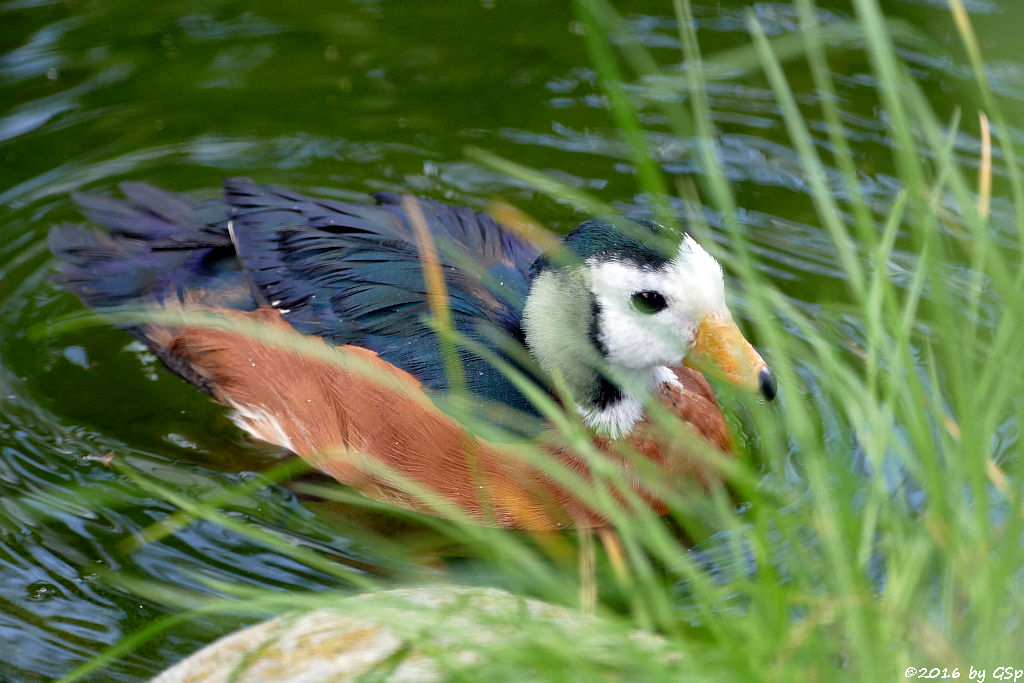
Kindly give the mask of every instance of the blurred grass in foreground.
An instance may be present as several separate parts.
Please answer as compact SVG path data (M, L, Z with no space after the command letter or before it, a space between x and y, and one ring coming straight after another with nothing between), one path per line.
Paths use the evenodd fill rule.
M751 435L746 456L726 469L742 510L724 493L697 500L669 493L675 523L700 543L693 551L659 518L639 506L628 514L609 508L621 546L611 557L587 535L537 536L477 526L451 512L446 520L406 513L479 558L482 580L553 602L594 607L610 634L636 627L658 630L681 658L662 662L585 633L576 641L552 642L537 623L519 624L539 633L528 653L489 645L471 676L480 680L588 679L613 672L624 680L828 680L840 676L869 681L902 679L906 667L960 669L1020 665L1024 607L1020 443L1003 444L996 431L1016 435L1021 418L1024 363L1018 341L1024 319L1020 249L1024 242L1024 192L1008 127L986 82L983 56L959 0L949 3L974 70L976 88L953 121L941 121L896 52L895 43L913 30L885 22L877 0L854 0L856 21L821 27L812 0L796 0L803 32L769 40L753 11L748 16L751 46L703 60L688 0L675 0L685 69L668 74L630 34L612 6L601 0L577 0L587 45L642 187L662 223L684 225L720 258L742 295L743 313L783 388L779 405L767 406L720 388L720 398ZM737 215L737 207L721 165L705 85L716 73L749 70L760 67L774 92L822 226L832 240L849 289L846 301L820 304L813 320L760 275ZM865 49L873 67L902 190L880 220L866 204L834 97L828 51ZM163 629L185 628L191 616L207 611L264 614L330 605L331 595L258 592L217 585L234 600L213 599L147 583L132 588L187 611L137 633L67 677L70 681L107 666ZM216 510L231 500L193 501L132 471L137 484L181 507L183 517L154 528L153 539L198 516L222 523L360 589L383 587L388 580L354 573ZM637 108L658 108L678 137L693 141L701 173L671 186L650 153ZM531 170L472 149L469 155L582 209L602 208L601 202ZM813 78L826 131L811 131L785 77L782 61L791 66L805 60ZM966 172L951 144L963 120L979 118L984 141L980 173ZM593 451L577 419L537 396L538 406L568 442ZM1011 225L999 225L989 214L996 156L1015 211ZM415 629L397 619L394 626L416 643L432 630L459 629L458 623L419 613ZM902 288L890 279L890 257L897 243L917 253L916 264ZM296 483L297 490L354 505L381 506L334 486ZM702 224L704 205L719 214L729 244L716 250ZM580 573L578 553L598 546L597 569ZM517 456L550 470L544 451L517 448ZM442 566L424 574L431 581L466 580ZM821 150L828 147L839 177L827 177ZM611 661L592 668L592 649L598 645ZM599 481L588 485L596 499L608 493ZM670 192L689 210L679 217ZM440 326L453 346L466 343ZM861 335L854 345L847 330L852 325Z

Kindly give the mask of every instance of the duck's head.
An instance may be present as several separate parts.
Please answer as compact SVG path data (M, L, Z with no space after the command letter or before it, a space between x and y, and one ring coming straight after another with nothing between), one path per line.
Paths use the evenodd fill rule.
M628 433L643 416L643 394L663 382L675 380L669 367L685 365L744 388L759 390L770 401L776 393L774 378L763 359L743 337L726 306L722 270L717 261L686 234L680 239L664 227L645 219L606 217L585 221L565 238L566 254L542 257L534 265L530 291L524 308L523 325L527 346L545 372L565 380L587 424L614 437Z

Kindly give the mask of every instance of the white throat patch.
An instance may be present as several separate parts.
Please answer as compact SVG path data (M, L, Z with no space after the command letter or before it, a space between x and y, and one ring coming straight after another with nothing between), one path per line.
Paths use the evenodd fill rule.
M577 404L576 408L586 424L600 434L616 439L628 435L632 430L644 417L644 402L630 392L624 392L621 399L601 409L591 405ZM647 385L643 387L648 395L653 392L662 384L668 383L676 385L680 384L674 372L666 367L658 367L649 375Z

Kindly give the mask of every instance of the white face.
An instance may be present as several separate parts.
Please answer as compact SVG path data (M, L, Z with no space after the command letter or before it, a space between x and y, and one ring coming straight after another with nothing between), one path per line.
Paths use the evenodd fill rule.
M708 315L729 315L725 303L722 269L717 261L687 235L683 240L675 257L659 269L644 268L628 261L599 261L593 258L587 262L590 285L600 307L600 316L597 322L598 339L604 346L609 363L625 368L637 369L679 365L693 346L700 323Z

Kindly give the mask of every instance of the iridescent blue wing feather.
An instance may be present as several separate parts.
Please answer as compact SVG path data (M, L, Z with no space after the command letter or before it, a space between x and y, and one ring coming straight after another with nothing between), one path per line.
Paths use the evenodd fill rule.
M50 248L62 262L60 281L91 307L101 309L122 306L146 305L172 298L182 298L186 292L208 295L207 304L236 308L253 308L256 302L246 284L227 231L230 208L221 200L198 201L139 183L125 183L120 186L128 200L119 200L75 193L74 199L86 217L106 227L106 232L98 232L81 226L67 224L54 227L49 236Z
M413 224L399 195L376 194L377 205L313 199L242 180L227 181L226 197L232 208L232 235L240 259L262 303L276 307L292 325L304 333L319 335L336 344L353 344L374 350L385 360L415 375L426 387L447 389L448 380L436 335L427 322L430 312ZM520 317L529 283L529 269L538 251L504 229L488 215L426 199L415 198L438 252L455 328L464 335L497 351L494 341L500 334L521 340ZM468 387L473 394L530 411L529 404L496 369L483 360L464 352L461 356Z
M90 307L101 309L188 299L209 306L250 310L259 305L275 306L298 331L323 337L332 344L352 344L373 350L387 361L413 374L428 388L447 389L448 380L436 335L428 325L429 308L414 230L400 195L376 194L377 204L316 199L238 179L225 182L225 199L201 202L139 183L122 184L125 200L85 195L74 196L84 215L107 228L105 234L69 224L51 230L50 247L63 263L60 279ZM520 316L537 250L500 226L488 215L426 199L415 198L440 255L454 325L459 332L504 356L501 338L521 339ZM531 406L498 370L470 353L460 353L470 393L533 413ZM168 363L163 349L153 348Z

